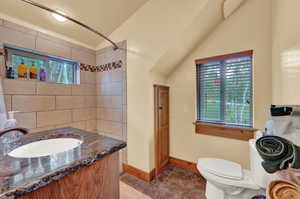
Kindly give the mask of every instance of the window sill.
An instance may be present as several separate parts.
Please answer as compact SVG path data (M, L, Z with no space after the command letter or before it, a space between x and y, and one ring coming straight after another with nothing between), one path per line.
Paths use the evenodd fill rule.
M228 125L201 122L198 121L194 123L195 127L195 132L198 134L202 134L227 138L235 139L244 141L248 141L250 139L254 138L254 133L257 129L245 127L230 126Z

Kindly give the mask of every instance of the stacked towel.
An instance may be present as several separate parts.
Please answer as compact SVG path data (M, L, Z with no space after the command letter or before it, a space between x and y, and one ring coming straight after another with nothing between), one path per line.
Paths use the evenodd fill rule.
M281 137L275 136L264 136L266 137L262 137L256 141L256 146L258 153L259 153L263 160L262 165L265 170L269 173L274 173L277 171L283 170L289 168L299 169L300 167L300 148L289 141Z
M268 186L267 193L267 198L270 199L299 199L300 197L300 186L292 182L285 180L274 180L276 181L272 181Z

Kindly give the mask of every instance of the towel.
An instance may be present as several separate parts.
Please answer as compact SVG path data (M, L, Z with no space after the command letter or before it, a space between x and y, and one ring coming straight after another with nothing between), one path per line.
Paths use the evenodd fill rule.
M291 115L285 116L276 116L272 117L272 120L268 121L267 120L266 126L267 134L270 135L274 135L283 137L288 140L299 146L300 146L300 141L299 137L300 133L300 112L299 107L293 107L293 111Z
M272 117L272 127L273 135L282 136L291 132L293 131L291 130L292 124L292 116L275 116L277 117Z
M300 167L300 147L299 147L295 145L291 142L281 137L275 136L265 136L263 137L262 137L256 141L256 147L259 154L262 158L263 160L262 165L266 172L271 173L289 168L299 169Z
M292 114L291 120L292 126L296 129L300 129L300 113L298 109L299 109L298 107L296 111L296 108L295 110Z
M299 169L287 168L289 169L279 171L276 173L279 178L287 180L300 185L300 169Z
M285 180L275 180L271 182L270 182L267 189L267 199L300 199L300 186L292 182Z

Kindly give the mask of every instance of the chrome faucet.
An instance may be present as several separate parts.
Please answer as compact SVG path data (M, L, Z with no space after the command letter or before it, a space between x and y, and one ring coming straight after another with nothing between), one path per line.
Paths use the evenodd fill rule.
M29 133L29 130L24 128L8 128L10 129L5 129L0 131L0 137L7 133L11 132L12 131L18 131L24 134L25 135Z
M13 136L13 139L11 136L6 138L5 140L5 136L7 135L11 132L20 132L25 135L29 133L29 130L24 128L9 128L1 130L0 131L0 160L4 157L12 150L17 147L20 143L20 142L16 141L20 139L19 134L17 137Z

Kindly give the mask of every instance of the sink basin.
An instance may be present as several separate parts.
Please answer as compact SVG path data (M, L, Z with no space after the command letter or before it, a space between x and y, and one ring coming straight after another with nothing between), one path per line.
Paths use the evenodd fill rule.
M54 139L50 139L33 142L19 147L8 153L8 155L17 158L32 158L37 157L48 156L73 149L79 146L82 142L81 140L72 138L56 138Z

